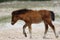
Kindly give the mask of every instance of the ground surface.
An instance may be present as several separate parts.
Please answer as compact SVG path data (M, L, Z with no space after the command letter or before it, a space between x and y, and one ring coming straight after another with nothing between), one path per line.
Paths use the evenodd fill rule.
M55 36L52 30L51 29L50 27L48 31L45 39L43 39L44 32L45 28L44 30L44 24L43 23L35 24L32 25L32 39L30 39L29 34L28 28L26 28L26 30L28 37L24 37L23 32L22 25L21 23L20 28L18 24L20 23L18 23L13 26L9 24L11 23L7 23L3 26L7 27L5 28L2 26L3 27L0 31L0 40L60 40L60 24L58 24L54 23L56 29L56 33L57 33L59 37L57 38L55 38ZM17 27L16 28L16 26L17 26Z

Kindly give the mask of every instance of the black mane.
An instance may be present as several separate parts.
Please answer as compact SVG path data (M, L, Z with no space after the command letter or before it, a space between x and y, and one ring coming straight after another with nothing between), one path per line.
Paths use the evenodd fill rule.
M27 9L22 9L14 11L13 10L12 14L19 15L20 14L24 14L30 10Z

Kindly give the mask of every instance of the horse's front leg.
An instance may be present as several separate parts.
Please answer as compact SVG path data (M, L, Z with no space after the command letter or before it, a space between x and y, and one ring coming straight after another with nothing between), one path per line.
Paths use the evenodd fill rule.
M27 26L27 25L26 23L23 27L23 33L25 36L26 38L27 36L27 35L25 31L25 29Z

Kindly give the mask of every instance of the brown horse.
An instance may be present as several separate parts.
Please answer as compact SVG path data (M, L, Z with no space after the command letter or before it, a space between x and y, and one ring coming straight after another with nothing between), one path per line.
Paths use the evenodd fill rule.
M25 36L26 38L27 36L27 35L25 31L25 28L28 27L29 28L30 38L32 37L31 34L31 29L32 31L31 24L34 23L41 23L39 22L44 21L45 26L45 30L44 37L44 39L48 29L48 25L52 28L56 37L58 37L56 34L54 25L52 23L52 19L54 21L55 20L55 16L53 11L45 10L38 10L40 11L35 10L23 9L19 10L17 10L12 12L12 17L11 24L14 25L18 20L22 20L26 23L25 24L23 27L23 33Z

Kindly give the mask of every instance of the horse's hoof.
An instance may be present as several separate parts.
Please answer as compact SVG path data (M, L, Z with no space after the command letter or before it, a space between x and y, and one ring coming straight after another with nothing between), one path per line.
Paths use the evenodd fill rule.
M28 34L24 33L24 36L27 37L27 35Z
M58 36L57 34L56 38L60 37Z

